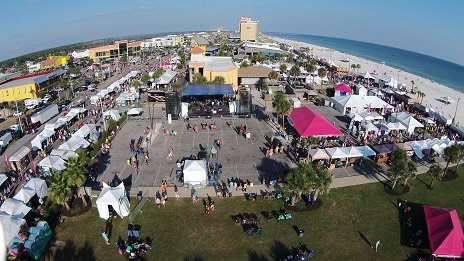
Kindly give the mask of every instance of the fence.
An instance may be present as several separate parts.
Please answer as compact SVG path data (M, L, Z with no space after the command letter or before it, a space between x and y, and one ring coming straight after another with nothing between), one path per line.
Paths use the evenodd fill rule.
M146 190L142 197L142 198L134 209L131 213L129 217L130 223L132 223L135 218L138 214L142 212L142 208L145 203L148 199L148 190Z

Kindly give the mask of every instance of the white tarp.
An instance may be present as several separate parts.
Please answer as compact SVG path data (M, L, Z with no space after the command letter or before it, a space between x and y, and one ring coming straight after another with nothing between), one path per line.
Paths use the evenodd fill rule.
M379 129L381 130L385 130L389 132L389 131L396 130L406 130L406 127L402 124L399 122L389 122L387 123L383 123L380 127Z
M116 187L111 187L104 183L103 182L103 187L102 191L96 201L97 207L99 212L99 216L104 219L108 219L110 216L109 210L109 206L111 206L121 218L128 216L130 212L130 204L126 194L125 188L123 183Z
M14 239L18 234L20 230L22 225L23 225L27 222L24 219L20 218L15 218L9 215L1 214L0 215L0 221L3 234L4 243L6 247L8 247L12 244Z
M370 122L366 122L366 123L361 124L361 128L368 131L377 131L379 130L375 125Z
M8 180L8 176L7 178L6 174L0 174L0 185L1 185L6 181Z
M48 168L57 171L61 171L65 169L65 162L61 157L57 156L47 156L38 163L39 166L44 168Z
M40 198L43 198L49 196L48 187L45 180L38 178L33 178L29 180L24 187L30 188L34 190L36 195Z
M86 148L91 144L83 138L81 137L76 136L72 136L70 139L59 146L58 149L63 150L75 151L79 148Z
M346 153L339 148L338 147L335 147L331 148L325 148L325 149L327 153L330 157L332 159L336 159L345 158L347 157Z
M31 208L27 206L21 201L16 199L10 198L9 198L0 206L0 211L4 212L7 214L20 219L27 215L31 209Z
M413 133L415 130L415 128L421 128L425 126L417 120L408 113L406 112L401 112L399 113L392 113L388 120L391 122L399 122L405 126L408 132L409 133Z
M189 186L205 186L207 183L207 161L205 160L186 160L184 164L183 172L184 176L184 184L186 184Z
M24 187L20 190L19 190L13 198L17 200L21 201L26 204L29 202L32 197L36 194L34 190L32 188Z
M49 155L52 156L58 156L64 160L67 160L72 157L78 157L78 154L72 151L67 150L53 149L50 153Z
M117 121L120 119L120 114L118 110L108 110L104 112L103 111L103 116L108 117L109 117L114 120Z
M46 137L42 135L38 134L31 142L31 146L33 151L42 150L43 150L42 142L47 141L47 137Z
M72 135L75 136L85 138L89 137L89 136L94 134L97 132L95 124L85 124L77 131Z
M32 151L28 148L24 146L17 150L11 157L10 155L9 161L12 162L18 162L20 161Z
M162 74L159 78L155 80L155 84L161 85L165 85L170 83L177 74L175 71L168 70Z
M369 146L365 145L366 146L362 146L356 147L358 151L360 151L362 153L363 157L375 156L376 155L375 151L372 150Z
M136 115L140 115L143 111L143 109L139 108L134 108L130 109L127 113L127 114L132 116Z
M341 147L340 150L343 151L344 155L345 153L347 158L359 157L363 157L363 153L359 151L356 147Z

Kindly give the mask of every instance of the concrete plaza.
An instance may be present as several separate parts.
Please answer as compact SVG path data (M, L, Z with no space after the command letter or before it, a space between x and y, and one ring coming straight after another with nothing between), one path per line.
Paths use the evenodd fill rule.
M127 166L127 159L131 156L129 145L131 139L137 140L140 136L144 136L144 128L151 125L149 119L133 120L129 119L120 131L113 142L109 156L101 162L101 166L98 181L109 182L116 176L134 187L146 187L159 186L163 180L167 180L172 185L176 180L176 161L195 155L208 158L212 145L216 139L224 139L224 144L217 154L217 158L211 159L222 164L222 174L219 178L223 180L233 177L237 177L257 184L260 176L271 179L284 174L293 164L286 155L275 155L271 158L265 158L265 149L269 144L266 138L272 136L272 129L266 122L253 118L230 118L196 119L190 119L191 126L205 122L209 124L215 122L217 126L216 130L204 129L199 128L199 133L186 129L186 122L178 120L168 124L166 120L155 120L151 138L152 143L147 145L150 157L148 166L143 164L143 156L139 156L140 168L138 174L133 166ZM251 141L247 141L244 136L237 134L233 127L244 123L251 134ZM164 126L169 132L171 129L177 132L176 136L165 136L162 131ZM171 161L166 159L168 147L173 147L173 157ZM227 125L228 121L232 121L232 126Z

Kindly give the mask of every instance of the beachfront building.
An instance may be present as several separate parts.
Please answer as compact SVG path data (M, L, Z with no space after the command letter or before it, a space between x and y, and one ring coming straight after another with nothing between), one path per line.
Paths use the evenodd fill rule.
M40 62L36 63L30 62L32 61L27 61L26 64L29 74L30 73L39 71L41 68L41 64Z
M46 88L57 81L66 72L60 68L59 70L46 71L38 73L15 77L0 83L0 102L9 102L22 100L32 98L37 98L38 92Z
M259 26L259 22L257 21L253 21L250 17L246 17L242 16L240 19L240 27L239 25L240 33L240 40L243 41L251 41L256 42L258 38Z
M192 37L191 44L192 47L197 47L203 50L203 55L205 55L206 51L206 47L209 43L206 39L202 37L197 35L193 35Z
M248 42L243 45L243 49L239 50L239 53L242 53L246 55L250 56L258 54L262 54L266 56L273 56L276 54L286 54L288 53L284 50L280 49L280 47L278 44L270 43L254 43Z
M70 56L58 56L50 55L46 60L41 63L40 68L42 70L47 70L59 68L63 66L67 65L71 58Z
M140 54L141 50L141 42L130 42L126 40L121 40L119 41L115 41L115 43L111 45L108 45L89 49L90 60L91 58L95 62L97 62L108 59L120 59L125 57L126 61L131 56L136 56Z
M176 46L180 46L184 44L184 36L180 35L168 35L166 36L153 38L145 40L141 42L141 48L142 50L152 48L172 47Z
M243 67L238 69L238 81L240 85L250 85L254 86L259 85L265 82L265 81L269 79L269 75L273 70L267 67L263 66L246 66L248 67Z
M74 50L71 54L71 55L73 58L74 59L82 59L88 57L90 57L90 53L89 49L85 49L87 50L75 51Z
M222 76L225 80L225 84L232 84L235 91L238 90L238 68L233 61L231 57L205 56L203 49L197 46L191 49L191 60L188 65L190 78L189 80L192 81L195 74L199 74L205 77L208 81L212 81L216 76Z

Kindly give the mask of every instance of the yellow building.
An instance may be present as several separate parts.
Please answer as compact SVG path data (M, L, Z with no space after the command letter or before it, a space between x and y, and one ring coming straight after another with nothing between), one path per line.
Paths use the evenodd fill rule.
M42 70L48 70L62 67L63 66L67 65L71 58L69 57L71 56L58 56L50 55L45 61L41 63L40 68Z
M240 19L240 23L239 27L240 31L240 40L243 41L257 41L258 37L259 27L259 23L260 22L251 20L251 18L247 17L241 17Z
M32 98L37 98L37 93L39 92L48 86L56 82L66 71L60 69L53 71L46 71L34 74L26 75L12 78L6 81L0 83L0 102L9 102L22 100Z
M194 47L191 51L191 60L188 65L189 69L190 81L192 81L195 74L199 74L205 77L208 81L212 81L216 76L222 76L225 80L225 84L232 84L235 91L238 90L238 67L234 63L231 57L205 56L201 48L199 47Z
M206 47L209 43L206 39L200 36L198 36L194 35L192 38L192 47L198 47L202 49L203 50L203 54L205 54L206 50Z
M136 56L140 54L141 50L141 42L130 42L126 40L120 40L122 41L117 41L112 45L108 45L89 49L90 60L91 59L96 62L107 59L126 57L126 60L130 56Z

